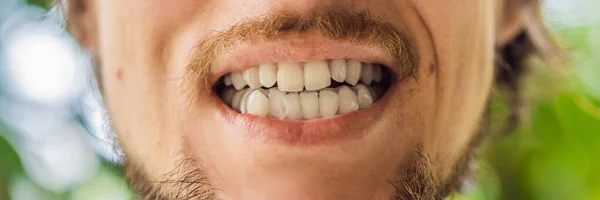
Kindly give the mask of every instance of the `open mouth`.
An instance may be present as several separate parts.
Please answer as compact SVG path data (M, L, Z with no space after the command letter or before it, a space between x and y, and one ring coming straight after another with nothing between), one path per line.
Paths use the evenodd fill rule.
M242 71L231 72L222 77L214 88L224 103L237 112L264 117L289 120L307 120L331 117L369 108L383 96L390 86L393 80L392 72L384 65L373 63L366 63L351 59L336 58L338 59L303 62L287 62L258 64Z

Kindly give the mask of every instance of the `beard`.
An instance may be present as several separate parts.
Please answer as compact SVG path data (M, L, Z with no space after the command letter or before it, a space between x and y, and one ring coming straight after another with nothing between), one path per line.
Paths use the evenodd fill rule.
M390 196L390 200L420 200L443 199L460 188L465 179L473 175L473 171L470 166L474 160L475 150L483 137L477 136L472 141L470 146L455 164L449 177L444 180L436 172L442 171L426 156L419 147L408 160L412 163L407 166L399 168L398 173L398 180L386 180L395 190ZM191 158L188 153L185 151L180 153L185 157L179 163L176 168L166 175L159 181L151 181L148 177L141 162L137 162L133 160L127 160L125 164L125 175L133 190L141 199L172 200L190 199L201 200L215 200L219 199L215 192L218 188L213 187L210 183L208 178L202 169L200 169L196 159Z

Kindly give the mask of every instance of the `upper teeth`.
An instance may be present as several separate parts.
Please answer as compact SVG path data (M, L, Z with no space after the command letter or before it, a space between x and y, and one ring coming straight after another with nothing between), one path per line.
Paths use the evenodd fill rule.
M356 60L334 59L329 63L326 61L318 61L308 62L303 64L298 62L286 62L278 63L278 69L272 64L262 64L251 67L241 72L233 72L225 76L224 81L226 86L233 85L238 91L247 85L252 89L263 87L269 88L277 83L278 87L281 91L292 92L300 92L304 90L312 91L321 89L331 86L331 79L340 82L346 82L354 87L360 81L368 85L374 82L378 83L382 80L381 66L361 62Z
M346 78L346 69L347 63L346 65L346 60L342 59L333 59L331 63L329 67L330 67L330 72L332 79L338 82L344 82Z
M271 87L276 83L277 79L277 70L274 65L269 63L270 64L261 64L259 67L259 80L262 86L267 87Z
M362 65L362 63L356 60L350 60L347 62L346 69L346 80L345 78L346 83L353 85L356 85L360 79L362 70L361 71Z
M247 113L262 116L270 115L277 118L294 120L303 119L314 119L320 117L328 117L367 108L382 95L383 90L377 86L370 86L371 83L378 83L382 81L382 69L380 65L375 65L354 60L340 59L327 60L302 63L298 62L283 62L276 64L262 64L253 66L243 71L229 73L223 79L224 84L228 87L220 94L225 103L241 113ZM343 86L325 89L331 85L331 79L339 83L345 82L353 87ZM358 84L359 81L365 84ZM266 90L262 87L271 89Z
M277 75L277 82L278 86L281 91L291 92L294 91L298 92L303 90L304 86L303 70L300 63L290 62L285 62L283 63L279 63L279 67Z

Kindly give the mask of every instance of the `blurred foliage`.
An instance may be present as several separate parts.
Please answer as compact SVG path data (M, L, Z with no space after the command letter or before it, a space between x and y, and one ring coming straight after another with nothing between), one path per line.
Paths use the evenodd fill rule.
M3 136L7 135L7 131L0 123L0 199L8 199L9 191L8 192L9 185L9 181L12 179L11 174L21 173L21 164L16 152L8 142Z
M600 102L593 100L586 96L579 93L566 93L560 94L550 101L538 103L533 110L530 124L520 129L495 146L490 152L490 162L496 170L500 178L502 189L502 194L505 199L600 199L600 145L598 145L600 138Z
M543 199L547 200L578 199L600 199L600 98L599 89L592 86L600 86L600 63L597 57L599 52L593 52L594 45L599 45L590 41L592 31L589 29L597 27L577 27L560 30L555 33L559 43L570 57L567 66L552 66L560 68L553 68L544 64L534 62L534 67L524 81L525 89L523 93L528 114L523 125L512 133L494 134L480 152L481 157L475 189L456 196L452 199L466 200L471 199ZM503 125L502 117L507 114L501 87L497 89L492 108L494 117L493 125Z
M44 8L49 9L47 8L51 8L50 7L54 1L55 0L27 0L27 1L29 4L38 6Z
M65 191L55 191L49 190L35 183L26 176L17 153L11 146L4 136L8 135L7 129L0 125L0 200L5 200L10 199L11 193L10 189L15 187L17 183L21 189L26 189L26 191L19 191L29 193L27 196L33 198L28 200L62 200L66 199L77 200L85 200L128 199L133 199L129 186L124 179L124 175L119 166L106 162L102 162L102 167L94 178Z

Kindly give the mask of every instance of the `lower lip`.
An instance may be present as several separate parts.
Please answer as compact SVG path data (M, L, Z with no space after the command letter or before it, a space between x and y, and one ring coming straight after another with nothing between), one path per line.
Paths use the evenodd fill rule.
M235 111L223 103L218 96L213 96L217 100L219 116L229 123L237 133L244 137L256 140L260 140L264 143L269 143L288 146L308 146L331 145L348 141L361 139L368 134L371 126L375 125L386 104L386 100L388 95L384 95L381 99L374 103L370 108L327 118L308 120L283 120L267 117L263 117L247 114L242 114Z

